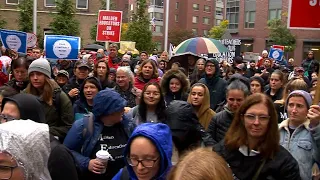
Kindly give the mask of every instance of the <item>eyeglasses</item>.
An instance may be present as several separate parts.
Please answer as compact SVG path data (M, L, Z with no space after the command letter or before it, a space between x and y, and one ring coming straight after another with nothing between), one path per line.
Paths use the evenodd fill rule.
M260 122L265 123L263 122L268 122L270 118L271 117L267 115L263 115L247 114L242 115L244 116L245 120L246 120L250 122L255 122L257 118Z
M0 125L2 121L3 122L8 122L14 120L15 118L11 116L8 116L4 114L0 114Z
M159 160L160 156L159 157L153 160L146 159L142 160L137 160L139 159L127 157L127 161L130 166L135 167L139 165L139 163L141 163L143 167L150 168L152 168L157 161Z
M0 180L8 180L12 177L13 169L17 168L19 166L4 166L0 165Z

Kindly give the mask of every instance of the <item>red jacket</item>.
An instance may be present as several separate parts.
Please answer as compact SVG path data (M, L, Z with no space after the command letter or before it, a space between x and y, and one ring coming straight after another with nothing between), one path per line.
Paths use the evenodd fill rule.
M117 70L117 69L119 66L119 64L117 63L113 64L111 59L108 55L107 59L108 57L108 66L109 68L113 68Z
M138 76L136 76L134 80L134 87L139 88L137 89L143 90L143 89L145 85L145 84L149 83L150 82L155 82L159 83L160 82L160 78L151 79L146 83L143 81L142 77Z

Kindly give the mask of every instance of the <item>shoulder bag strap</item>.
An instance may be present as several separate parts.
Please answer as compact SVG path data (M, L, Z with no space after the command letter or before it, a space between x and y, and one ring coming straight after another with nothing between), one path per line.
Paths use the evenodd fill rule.
M263 159L263 160L257 171L253 177L252 180L257 180L263 167L264 167L266 160L267 159Z

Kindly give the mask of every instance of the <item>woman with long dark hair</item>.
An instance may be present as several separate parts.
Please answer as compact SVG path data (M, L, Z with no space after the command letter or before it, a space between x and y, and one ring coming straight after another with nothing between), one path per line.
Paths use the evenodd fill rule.
M109 81L108 76L109 78L110 69L108 65L105 61L106 60L100 60L95 64L94 69L94 77L95 77L99 79L102 87L102 89L109 88L113 88L115 85L115 83Z
M148 122L156 123L159 122L164 122L165 120L165 111L166 107L165 103L164 96L161 89L159 84L156 82L150 82L145 85L142 91L140 102L140 104L131 109L128 113L128 116L133 118L133 122L137 125Z
M234 179L242 179L265 180L269 179L282 180L300 180L299 167L297 162L288 151L279 144L280 135L279 137L277 114L272 100L265 95L260 93L249 96L239 108L230 127L225 136L224 140L214 146L213 149L227 161L234 175Z
M24 90L27 86L29 82L28 77L28 71L29 63L28 63L26 58L24 57L20 57L17 59L12 61L11 66L12 73L13 77L6 85L11 87L17 91L18 92L20 92Z

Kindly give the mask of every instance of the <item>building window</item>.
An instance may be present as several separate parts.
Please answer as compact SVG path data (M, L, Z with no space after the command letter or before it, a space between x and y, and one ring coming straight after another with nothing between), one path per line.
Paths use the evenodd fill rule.
M217 19L216 22L216 26L219 26L221 24L221 20L219 19Z
M273 9L269 10L269 15L268 19L270 20L275 19L281 19L281 15L282 11L281 9Z
M155 18L155 20L162 21L163 21L163 13L156 12L153 12L149 13L149 15L150 19Z
M199 4L193 4L193 9L195 10L199 10Z
M207 17L203 17L203 24L210 24L210 19Z
M203 36L208 37L208 32L210 31L206 30L203 30Z
M179 2L176 2L176 9L180 8L179 7Z
M79 9L88 9L88 0L77 0L76 3L76 8Z
M6 4L14 5L18 5L19 4L19 0L6 0Z
M217 8L216 11L216 15L221 16L223 16L223 13L221 8Z
M193 28L192 31L194 35L198 35L198 29L197 28Z
M163 26L156 25L155 27L151 25L150 28L149 26L150 31L158 33L162 33L163 29Z
M199 17L197 16L193 16L192 19L193 24L194 23L198 23L198 21Z
M45 0L45 7L55 7L56 6L56 2L55 1L57 0Z
M245 12L245 28L254 28L255 20L255 11L249 11Z
M239 1L241 0L227 0L226 11L226 18L229 22L228 29L238 29L239 17Z
M204 12L211 12L211 6L205 5L204 6Z
M178 22L178 15L175 15L175 22Z
M163 7L163 0L151 0L150 3L151 6L153 6L161 8Z

